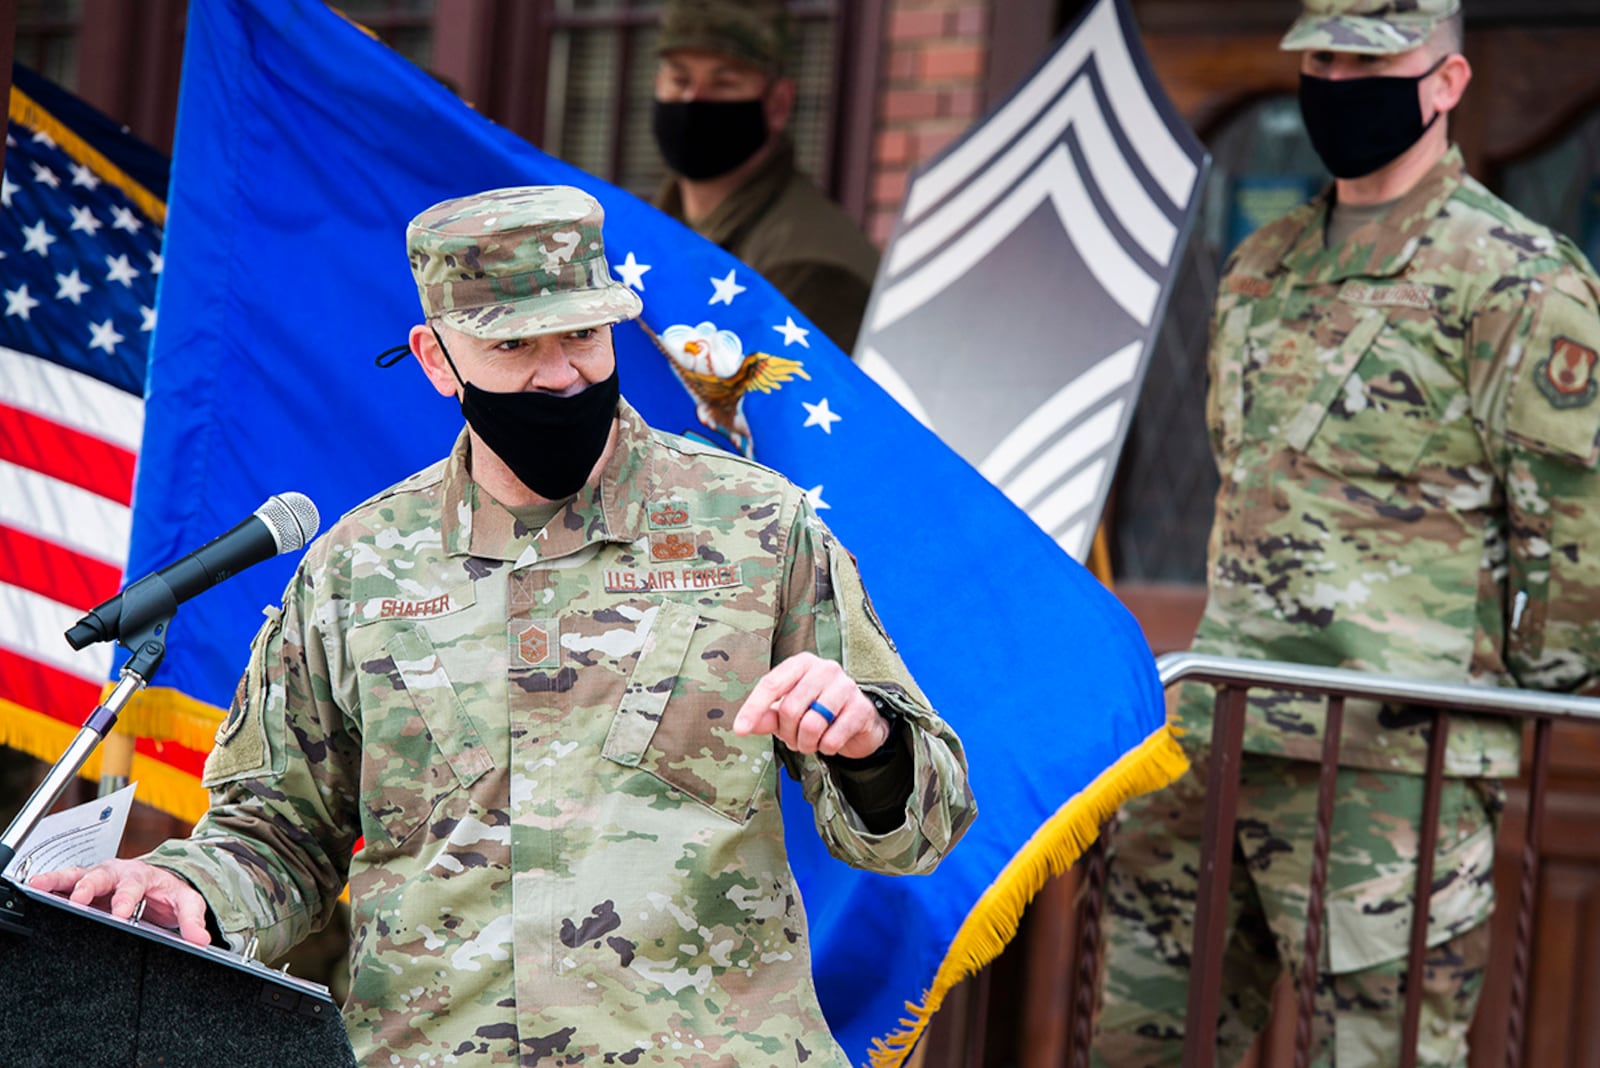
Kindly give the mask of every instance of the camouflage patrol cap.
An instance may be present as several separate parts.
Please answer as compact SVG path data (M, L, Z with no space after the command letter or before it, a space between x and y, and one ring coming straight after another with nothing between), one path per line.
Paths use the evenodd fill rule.
M604 253L601 205L584 191L563 185L496 189L439 203L417 215L407 226L407 250L424 315L474 337L504 339L586 329L637 317L643 306L635 293L612 278Z
M1438 24L1461 11L1461 0L1302 0L1302 14L1292 25L1279 46L1286 51L1324 50L1368 54L1396 54L1409 51L1423 44Z
M781 0L666 0L662 12L657 51L661 54L684 49L702 50L734 57L772 73L782 72L789 41L789 19Z

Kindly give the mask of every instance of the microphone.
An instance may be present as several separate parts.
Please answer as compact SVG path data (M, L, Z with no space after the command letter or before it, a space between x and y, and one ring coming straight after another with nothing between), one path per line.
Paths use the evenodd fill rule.
M292 492L273 496L240 524L170 565L143 578L88 612L66 634L67 641L76 651L96 643L134 635L171 613L177 605L220 583L237 572L276 555L301 549L317 532L320 517L313 502L303 494Z

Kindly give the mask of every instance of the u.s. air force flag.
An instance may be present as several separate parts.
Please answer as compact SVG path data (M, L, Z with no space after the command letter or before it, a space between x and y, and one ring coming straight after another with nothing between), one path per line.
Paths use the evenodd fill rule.
M447 453L462 417L410 366L380 372L372 355L403 340L420 313L403 246L406 220L441 199L514 184L567 183L585 187L606 206L605 244L615 273L643 297L643 322L616 330L622 390L658 428L698 435L778 468L798 484L856 555L880 614L921 683L965 740L982 816L949 860L930 877L894 879L861 874L827 857L805 811L791 815L788 840L809 913L818 986L831 1024L854 1059L866 1060L874 1042L899 1032L876 1056L897 1063L925 1017L901 1023L910 1001L930 1011L955 981L996 954L1013 932L1022 907L1050 873L1064 869L1122 798L1167 783L1184 765L1166 726L1154 664L1136 624L1114 599L975 472L894 404L754 272L636 199L542 154L471 111L443 87L314 0L220 0L191 7L160 310L134 516L132 570L157 568L231 525L272 492L303 491L330 517ZM245 572L180 609L159 684L189 700L220 706L229 700L263 607L277 603L293 562L281 559Z
M1097 0L1029 77L986 119L912 177L897 226L885 253L856 349L863 367L1028 514L1075 559L1085 560L1106 499L1185 240L1197 214L1209 157L1162 92L1144 55L1126 0Z

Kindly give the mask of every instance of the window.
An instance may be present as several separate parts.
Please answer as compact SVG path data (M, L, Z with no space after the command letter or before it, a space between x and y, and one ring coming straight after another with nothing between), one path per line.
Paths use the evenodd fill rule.
M643 197L651 197L664 174L650 127L660 0L554 0L543 127L539 142L550 153ZM790 128L800 168L827 187L837 131L839 32L841 2L791 3L792 33L789 73L797 82L797 104Z
M1570 237L1593 263L1600 259L1600 103L1595 104L1565 134L1541 150L1507 164L1500 171L1499 191L1508 202L1534 219Z
M69 90L77 89L79 24L82 17L82 0L19 0L16 12L15 37L15 60L52 82Z
M432 26L435 4L434 0L336 0L332 5L349 19L366 28L396 51L424 69L429 69L432 61Z

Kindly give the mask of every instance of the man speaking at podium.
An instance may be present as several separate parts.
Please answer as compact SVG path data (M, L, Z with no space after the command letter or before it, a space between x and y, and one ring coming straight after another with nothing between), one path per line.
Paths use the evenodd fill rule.
M600 205L576 188L501 189L438 204L410 222L407 247L426 321L410 330L410 350L439 394L459 399L467 423L449 457L359 505L314 544L253 644L249 666L205 768L212 805L187 840L167 842L145 858L50 874L32 882L127 916L144 899L144 919L178 928L184 938L279 954L324 924L348 879L352 908L351 989L343 1013L357 1058L368 1064L849 1064L827 1029L812 985L805 918L787 861L777 795L779 762L800 782L831 852L858 867L896 875L931 871L976 815L959 740L929 707L870 608L854 563L791 483L750 461L650 429L619 393L611 325L639 315L639 298L611 278L602 249Z

